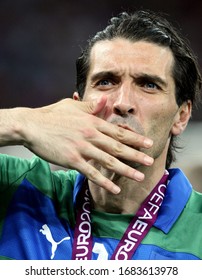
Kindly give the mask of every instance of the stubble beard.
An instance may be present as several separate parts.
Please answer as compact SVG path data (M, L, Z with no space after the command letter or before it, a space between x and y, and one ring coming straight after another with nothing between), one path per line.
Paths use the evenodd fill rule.
M107 121L115 125L120 126L126 126L130 128L130 130L136 132L137 134L144 135L144 130L140 124L134 121L134 118L129 116L124 117L120 116L114 116L107 120ZM120 177L121 179L122 175L118 174L111 170L107 169L100 164L100 163L93 160L90 160L89 163L95 167L101 174L112 181L117 181ZM116 158L120 161L126 165L138 170L140 167L141 169L142 164L137 162L131 161L126 160L121 158ZM136 148L136 149L145 153L148 153L147 149L142 149Z

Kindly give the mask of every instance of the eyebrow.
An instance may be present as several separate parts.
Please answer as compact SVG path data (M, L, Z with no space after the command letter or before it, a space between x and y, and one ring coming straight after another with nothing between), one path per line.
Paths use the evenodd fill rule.
M90 80L92 81L90 82L94 82L101 79L106 78L110 78L108 79L112 78L112 79L117 77L121 75L117 72L113 71L102 71L97 73L96 73L92 75Z
M149 82L153 82L159 84L164 87L167 87L168 85L168 83L163 79L160 76L156 75L148 74L144 73L140 73L136 75L131 75L132 78L138 82L148 81ZM103 71L96 73L91 76L91 83L92 83L98 80L105 78L113 79L119 77L120 75L121 74L117 71Z
M144 73L140 73L140 74L132 76L135 80L139 82L144 81L153 82L159 84L164 87L167 87L168 85L168 83L163 79L157 75L153 75Z

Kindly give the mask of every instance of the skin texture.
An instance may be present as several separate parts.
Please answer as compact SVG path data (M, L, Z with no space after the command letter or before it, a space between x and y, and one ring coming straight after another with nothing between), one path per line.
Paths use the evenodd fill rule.
M118 159L133 161L148 165L152 164L153 159L136 150L136 147L143 147L147 148L151 147L152 143L150 139L121 127L118 127L96 116L103 110L108 99L104 96L97 100L82 102L67 98L53 104L39 108L22 108L4 109L0 110L0 146L15 145L23 145L37 155L49 162L66 168L75 169L82 173L91 181L97 185L115 194L119 192L120 188L113 182L102 174L94 167L89 163L89 159L93 159L104 167L120 175L139 181L144 179L144 174L129 166Z
M164 171L167 151L171 134L177 135L183 132L191 115L191 102L185 102L179 109L175 100L175 87L172 75L173 59L170 50L153 44L140 41L136 43L123 39L118 38L112 41L103 41L95 44L92 50L90 60L90 70L88 74L84 100L79 101L79 94L75 92L72 99L68 98L47 106L39 108L17 108L0 110L0 146L15 145L23 145L37 155L49 162L66 168L75 169L84 174L88 178L94 209L115 213L135 213L138 207L162 176Z
M135 213L142 202L164 173L165 167L166 157L171 135L179 135L185 128L190 117L191 111L191 106L190 102L185 103L179 108L176 102L175 95L175 87L174 80L172 76L172 69L174 61L171 51L167 48L143 41L134 42L121 38L117 38L111 41L102 41L95 44L91 51L90 64L90 70L87 79L87 83L84 96L84 101L88 101L97 100L101 98L107 98L106 103L102 110L96 115L103 119L118 126L147 137L152 140L154 144L151 148L147 149L137 146L136 149L150 156L154 159L154 163L148 162L149 167L137 161L121 159L121 161L141 172L145 175L145 179L138 182L124 176L117 174L110 168L103 167L100 163L95 160L90 161L91 165L120 187L121 191L116 197L90 181L89 184L93 202L94 208L98 210L116 213ZM75 92L74 99L78 100L79 96Z

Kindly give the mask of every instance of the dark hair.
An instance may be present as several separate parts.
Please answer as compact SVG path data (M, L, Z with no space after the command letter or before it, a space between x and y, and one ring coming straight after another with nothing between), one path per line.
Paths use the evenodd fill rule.
M124 12L116 17L112 17L108 26L104 30L100 31L92 38L88 42L87 47L83 50L76 63L77 75L77 80L76 84L77 90L82 99L85 90L87 77L90 66L90 53L92 48L95 44L97 42L105 40L111 40L118 37L127 39L134 42L142 40L166 47L170 48L174 58L173 76L175 83L176 93L175 91L176 101L179 106L191 99L193 106L199 97L201 86L201 77L196 58L190 47L188 42L162 14L149 11L138 11L131 14ZM172 136L167 156L166 168L168 168L175 159L173 151L177 148L173 135Z

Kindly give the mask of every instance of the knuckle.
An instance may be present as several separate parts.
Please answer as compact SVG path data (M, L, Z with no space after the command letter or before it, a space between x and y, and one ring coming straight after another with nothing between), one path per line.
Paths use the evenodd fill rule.
M86 141L82 140L75 140L74 143L74 149L77 149L75 150L82 154L82 152L86 150L88 146L88 143Z
M91 128L86 128L82 130L83 136L85 139L90 139L95 137L95 130Z
M93 168L92 168L88 170L88 174L86 175L88 175L88 179L92 181L96 181L99 174L99 171Z
M114 146L113 145L112 150L113 154L117 155L117 156L122 154L123 146L123 144L119 142L116 142Z
M117 131L116 135L118 139L119 140L123 140L125 137L125 130L123 128L119 127L117 127Z
M76 152L70 152L72 153L68 153L68 161L73 164L75 164L79 162L80 160L80 155Z
M111 170L112 168L113 170L116 162L116 159L111 156L110 157L109 155L105 161L105 166L106 168Z

